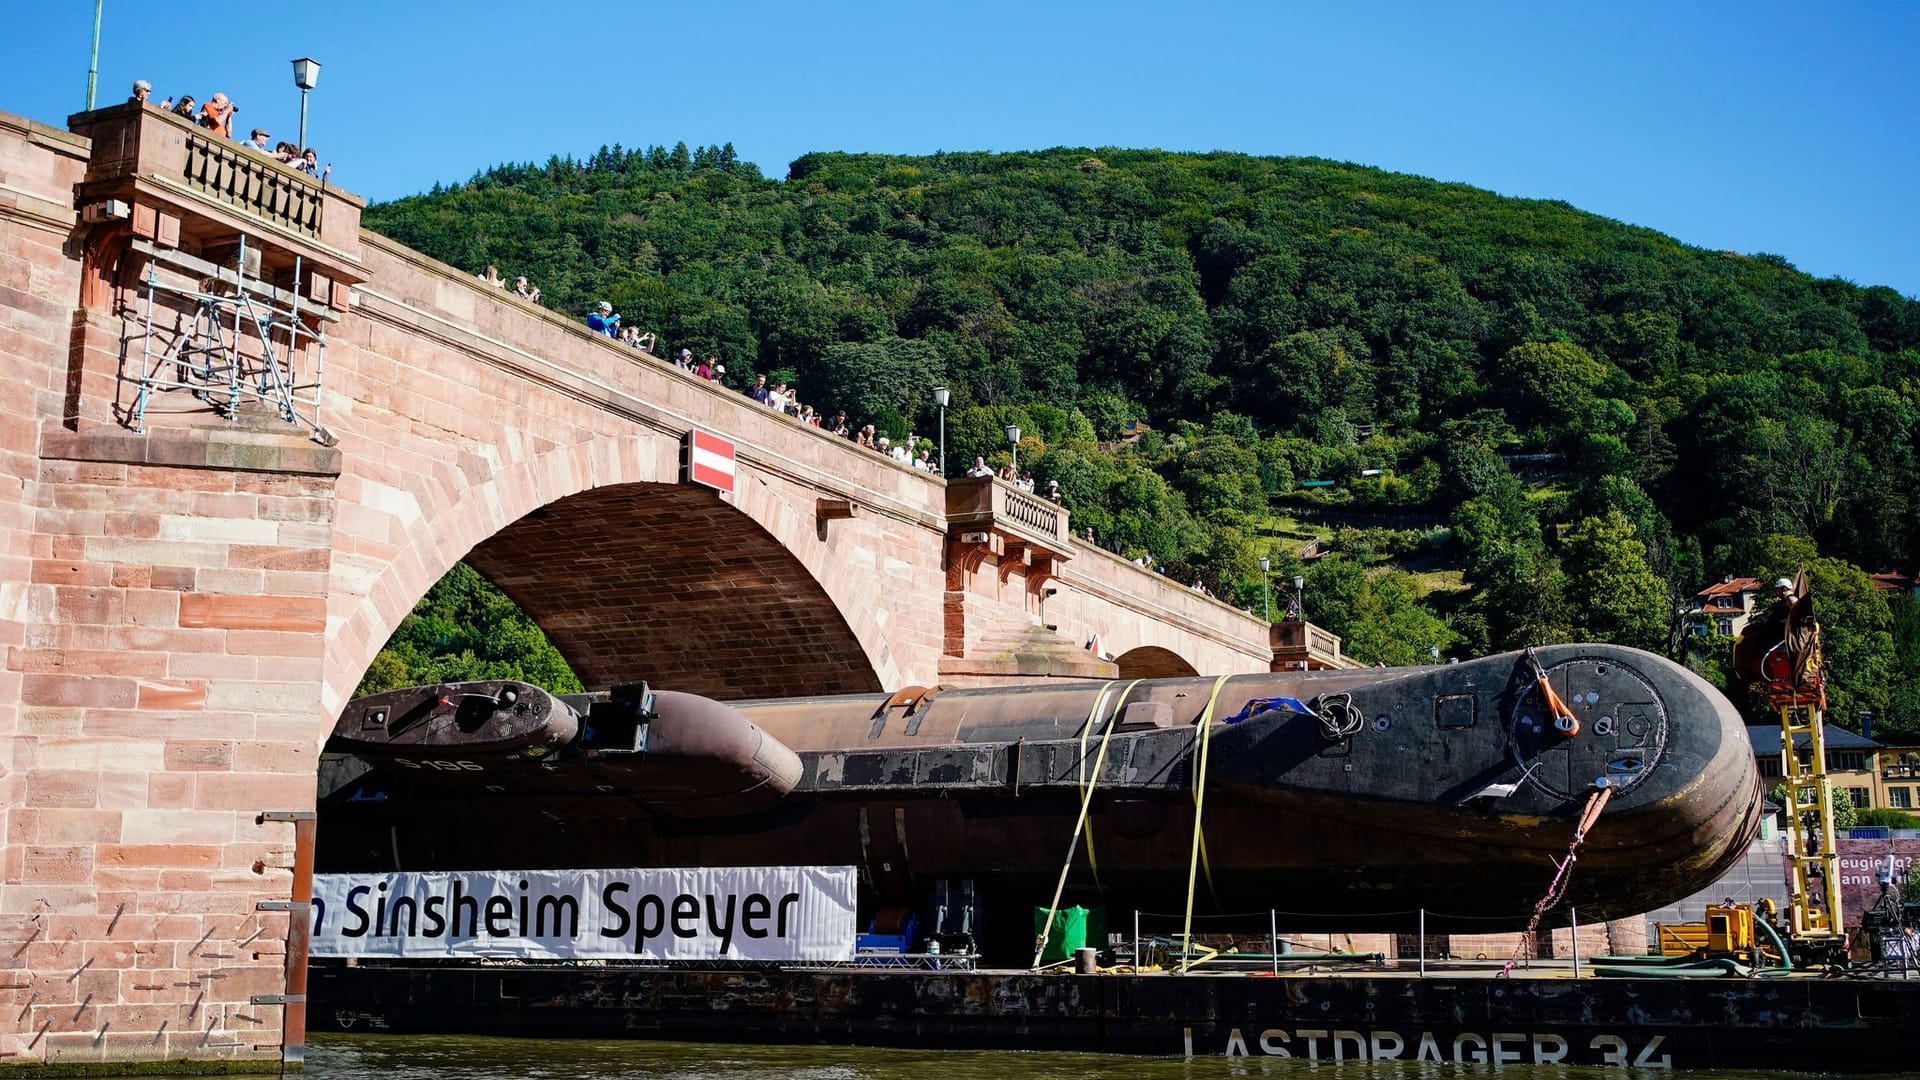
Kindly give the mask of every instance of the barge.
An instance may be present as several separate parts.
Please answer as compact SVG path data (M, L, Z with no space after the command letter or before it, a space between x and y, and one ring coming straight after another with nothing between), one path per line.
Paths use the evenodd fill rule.
M919 970L837 964L338 956L314 960L310 988L313 1030L1003 1049L1457 1064L1880 1071L1909 1069L1920 1023L1920 981L1819 978L1665 978L1630 970L1617 977L1378 970L1277 974L972 970L975 958L1005 967L1030 957L1035 908L1081 901L1120 910L1269 911L1273 928L1485 930L1633 915L1709 884L1747 847L1762 814L1756 767L1740 719L1721 695L1691 673L1654 655L1606 645L1567 645L1443 666L1033 686L725 703L638 686L560 699L517 682L411 688L357 700L342 715L323 760L319 870L342 875L492 873L524 892L524 870L838 865L856 872L861 919L893 930Z
M1168 1056L1276 1057L1328 1062L1417 1062L1492 1067L1515 1065L1876 1072L1912 1071L1920 1039L1920 980L1571 978L1441 974L1426 978L1391 972L1296 975L1075 975L977 971L703 970L680 968L384 964L319 961L313 970L311 1023L316 1031L410 1034L469 1034L1014 1050L1047 1049Z

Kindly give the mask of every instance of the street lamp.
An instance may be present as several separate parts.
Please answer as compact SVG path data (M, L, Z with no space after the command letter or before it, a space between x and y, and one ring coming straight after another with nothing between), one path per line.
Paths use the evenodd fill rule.
M1435 664L1439 664L1440 654L1440 650L1437 644L1431 646L1429 651L1431 660Z
M1004 430L1012 449L1012 468L1017 479L1018 474L1017 455L1019 442L1021 435L1021 429L1016 425L1008 425Z
M1264 556L1259 558L1258 562L1263 574L1263 608L1266 620L1271 624L1270 575L1271 562L1269 558Z
M933 399L939 410L939 461L940 473L943 478L947 476L944 459L944 436L945 414L950 402L950 391L945 385L933 388Z
M310 58L300 58L292 61L295 85L301 92L301 106L298 137L300 150L304 151L307 145L306 138L308 94L316 86L320 63Z
M1306 622L1304 603L1304 577L1297 575L1292 579L1295 591L1295 601L1298 608L1298 615L1301 622Z

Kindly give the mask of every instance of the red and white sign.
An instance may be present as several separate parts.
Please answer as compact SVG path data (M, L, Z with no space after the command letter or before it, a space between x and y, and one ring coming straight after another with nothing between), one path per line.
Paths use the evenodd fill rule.
M734 442L695 428L687 434L684 449L684 477L687 482L708 486L731 494L735 489L736 460Z

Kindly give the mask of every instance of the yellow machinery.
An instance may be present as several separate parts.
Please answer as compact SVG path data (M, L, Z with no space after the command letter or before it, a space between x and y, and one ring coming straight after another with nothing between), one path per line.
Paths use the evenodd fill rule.
M1731 954L1750 953L1756 946L1754 915L1751 905L1737 904L1726 906L1710 907L1706 909L1707 941L1706 946L1710 952Z
M1757 920L1770 917L1774 914L1771 900L1762 900L1757 914L1753 905L1728 903L1706 907L1704 923L1656 924L1659 954L1666 956L1690 956L1700 959L1727 958L1758 967L1781 962L1776 948L1771 947L1759 936Z
M1735 642L1733 658L1735 673L1758 683L1779 717L1789 866L1786 931L1795 951L1833 959L1844 957L1846 940L1841 901L1831 783L1826 770L1824 715L1826 700L1820 629L1809 593L1807 573L1803 570L1793 578L1774 582L1779 603L1765 619L1755 619Z

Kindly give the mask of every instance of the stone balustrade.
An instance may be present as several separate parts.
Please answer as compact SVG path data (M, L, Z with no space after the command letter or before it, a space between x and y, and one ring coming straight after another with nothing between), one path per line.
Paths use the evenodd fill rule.
M1272 624L1270 633L1274 670L1348 668L1359 667L1358 663L1342 654L1342 638L1310 622L1292 620Z
M319 182L270 158L196 131L187 135L182 180L194 190L234 208L286 230L316 239L320 236L325 199Z
M1072 548L1069 511L1049 500L991 477L950 479L947 485L947 515L949 531L992 531L1027 544L1061 559L1071 558Z

